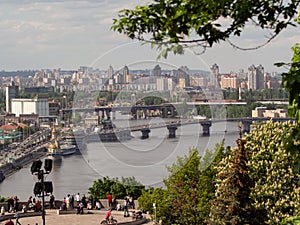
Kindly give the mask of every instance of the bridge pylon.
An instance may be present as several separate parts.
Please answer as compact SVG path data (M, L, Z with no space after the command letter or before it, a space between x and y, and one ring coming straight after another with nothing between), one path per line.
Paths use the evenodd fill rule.
M149 138L149 133L151 132L149 128L144 128L142 129L141 130L142 134L141 139L145 139Z
M202 136L210 136L210 128L212 124L212 122L210 121L201 121L200 124L202 125L203 131Z
M176 134L177 126L175 125L168 125L167 128L169 132L169 136L167 137L172 138L176 138Z

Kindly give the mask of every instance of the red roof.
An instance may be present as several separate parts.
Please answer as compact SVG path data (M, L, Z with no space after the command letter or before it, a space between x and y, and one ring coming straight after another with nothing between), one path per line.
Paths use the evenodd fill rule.
M20 127L24 129L25 127L29 127L25 124L23 123L18 123L18 125L11 124L3 125L0 127L0 129L8 131L12 131L17 130L18 127Z

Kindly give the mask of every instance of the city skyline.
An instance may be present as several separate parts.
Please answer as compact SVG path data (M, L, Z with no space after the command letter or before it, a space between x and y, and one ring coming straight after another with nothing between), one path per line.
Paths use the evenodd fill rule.
M113 18L117 18L118 11L124 8L132 8L137 5L145 4L145 0L136 0L121 2L116 0L106 1L50 1L44 0L36 2L27 0L21 3L17 1L5 1L1 4L0 23L2 40L0 44L2 52L0 60L0 70L10 71L19 70L30 70L62 68L68 70L75 70L81 66L89 66L103 70L107 69L110 64L117 70L126 65L132 68L144 67L149 64L162 63L170 68L178 68L185 65L191 70L196 69L209 71L210 66L215 63L219 65L221 74L242 69L247 70L248 66L261 64L268 72L282 72L287 70L273 66L274 62L290 62L292 55L291 46L300 41L299 27L292 27L285 30L268 45L255 51L244 51L236 50L227 43L223 42L208 50L203 55L195 55L193 50L188 49L183 56L174 56L170 54L168 58L157 61L158 51L151 49L150 45L142 45L138 42L130 40L124 36L116 33L110 29ZM267 33L250 26L241 38L232 40L240 46L251 47L264 42Z

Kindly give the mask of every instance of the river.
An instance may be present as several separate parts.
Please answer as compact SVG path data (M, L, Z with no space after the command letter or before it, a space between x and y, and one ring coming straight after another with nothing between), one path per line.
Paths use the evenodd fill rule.
M166 166L170 165L176 161L178 156L186 155L190 149L196 147L201 155L207 149L214 149L215 143L220 143L223 138L225 139L225 146L236 146L235 142L238 137L238 124L235 122L214 123L210 130L211 135L208 137L202 137L202 127L198 124L182 126L176 132L176 138L169 140L166 128L152 129L148 139L141 140L141 132L132 132L133 139L114 143L109 143L95 142L87 144L87 148L76 154L68 156L54 162L52 172L45 176L45 180L52 181L54 189L54 195L57 199L61 199L67 194L83 193L88 194L88 188L91 187L94 181L104 176L113 177L123 177L133 176L139 181L147 186L163 186L162 180L168 176L168 172ZM31 174L30 169L30 164L5 179L0 185L0 195L3 196L17 195L22 201L26 201L33 193L34 184L38 181L37 177ZM160 120L152 122L157 123Z

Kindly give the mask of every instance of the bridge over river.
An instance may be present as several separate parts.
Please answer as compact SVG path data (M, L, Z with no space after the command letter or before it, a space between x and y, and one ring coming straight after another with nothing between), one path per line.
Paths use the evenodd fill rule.
M270 118L268 117L264 118L246 117L244 118L222 118L204 119L198 120L200 119L188 119L174 120L167 122L159 123L148 125L142 125L127 127L132 131L141 131L142 133L142 138L144 139L149 137L149 133L151 132L151 129L156 129L165 127L168 129L169 133L169 138L175 138L176 136L176 131L179 126L182 126L194 124L201 124L201 125L203 129L202 135L205 136L209 136L210 134L210 128L212 125L212 123L225 122L240 122L241 124L242 132L245 133L249 133L251 128L251 124L253 124L253 122L263 122L267 121L272 120L275 122L282 122L291 121L291 122L295 121L295 119L289 118Z

